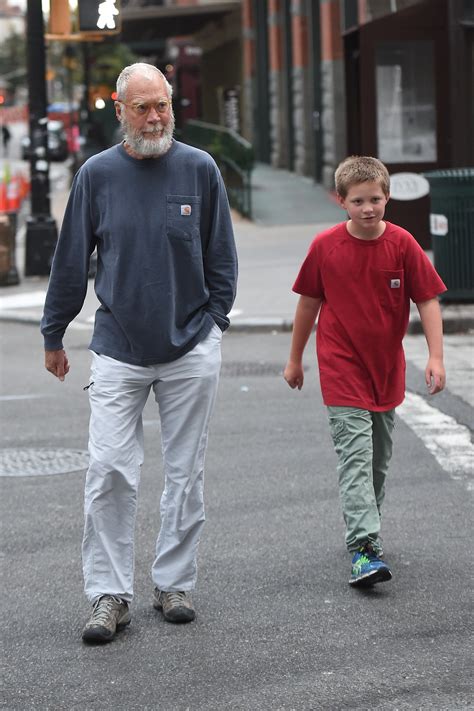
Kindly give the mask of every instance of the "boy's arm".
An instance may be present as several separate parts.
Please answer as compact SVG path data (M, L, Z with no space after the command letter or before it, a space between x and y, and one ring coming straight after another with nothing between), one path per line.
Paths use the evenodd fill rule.
M430 394L435 394L445 388L446 378L443 360L443 338L442 319L440 307L437 299L434 298L427 301L416 304L419 312L423 329L428 346L429 356L427 365L425 371L425 380Z
M291 347L289 359L285 368L283 375L285 379L291 388L298 387L299 391L303 386L304 376L302 362L303 352L316 320L321 304L322 299L317 299L306 296L300 296L297 306L294 321Z

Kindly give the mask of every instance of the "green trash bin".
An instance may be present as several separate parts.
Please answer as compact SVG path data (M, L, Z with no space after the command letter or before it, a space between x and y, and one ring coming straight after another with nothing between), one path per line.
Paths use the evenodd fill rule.
M449 290L440 296L443 301L466 302L474 302L474 168L455 169L431 171L424 174L430 185L431 208L430 213L430 228L435 267Z

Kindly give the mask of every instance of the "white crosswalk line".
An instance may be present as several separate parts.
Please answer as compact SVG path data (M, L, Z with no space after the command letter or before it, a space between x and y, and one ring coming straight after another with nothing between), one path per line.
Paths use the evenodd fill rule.
M46 290L38 291L22 292L14 294L0 295L0 313L3 317L8 316L13 316L20 322L35 322L40 320L45 300L46 294ZM69 324L68 329L79 330L92 330L95 320L95 315L90 316L85 319L83 311ZM37 309L41 306L41 310Z
M474 491L474 447L471 441L470 432L468 428L460 424L454 419L428 404L422 397L414 393L407 392L404 403L397 408L397 413L422 441L426 447L435 457L443 469L449 473L452 479L463 481L469 491Z
M40 399L51 397L51 395L47 394L24 394L20 395L4 395L0 396L0 402L9 401L25 400Z
M35 306L43 306L46 294L46 291L38 291L19 293L10 295L0 296L0 310L6 310L14 308L23 308Z

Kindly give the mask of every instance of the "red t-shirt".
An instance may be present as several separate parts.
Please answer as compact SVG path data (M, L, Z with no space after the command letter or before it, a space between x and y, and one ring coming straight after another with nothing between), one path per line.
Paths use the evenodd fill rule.
M349 234L345 221L315 236L292 289L298 294L323 299L317 327L317 350L322 394L326 406L349 406L376 411L390 410L403 402L405 387L405 361L402 343L409 321L410 299L416 303L428 300L445 291L445 286L422 249L409 232L387 221L384 233L379 238L369 241L356 238Z

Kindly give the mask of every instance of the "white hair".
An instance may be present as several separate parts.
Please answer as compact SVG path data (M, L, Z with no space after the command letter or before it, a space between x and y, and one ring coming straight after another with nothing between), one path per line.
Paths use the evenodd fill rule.
M164 81L168 97L171 101L172 95L172 86L167 80L165 76L156 66L143 62L139 62L130 65L124 68L117 79L116 88L118 99L118 101L122 101L125 97L129 81L132 75L136 72L140 72L143 76L151 78L155 75L158 74Z

